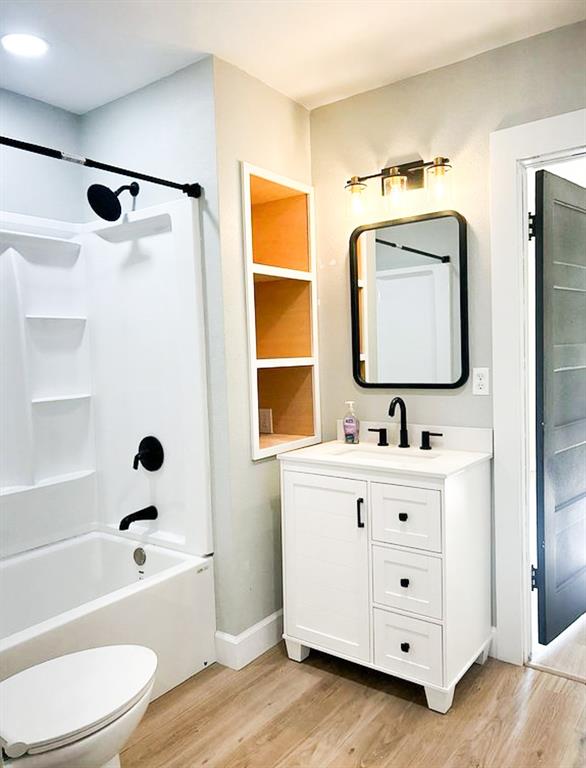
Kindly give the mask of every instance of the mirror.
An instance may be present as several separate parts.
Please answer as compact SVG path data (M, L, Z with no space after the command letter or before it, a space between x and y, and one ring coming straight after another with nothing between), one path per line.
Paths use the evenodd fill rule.
M363 387L384 388L455 388L465 384L469 373L468 342L466 220L453 210L433 213L358 227L350 237L350 254L353 368L355 381Z

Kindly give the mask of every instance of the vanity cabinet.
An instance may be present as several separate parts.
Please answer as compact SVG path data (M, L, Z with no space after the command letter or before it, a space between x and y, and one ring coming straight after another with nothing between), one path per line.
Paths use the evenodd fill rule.
M451 707L456 683L474 662L485 662L491 637L490 604L490 455L476 454L460 470L447 476L383 471L380 467L358 467L331 459L312 462L312 457L320 456L320 445L281 456L284 589L284 636L290 658L300 661L314 648L424 685L429 708L444 713Z

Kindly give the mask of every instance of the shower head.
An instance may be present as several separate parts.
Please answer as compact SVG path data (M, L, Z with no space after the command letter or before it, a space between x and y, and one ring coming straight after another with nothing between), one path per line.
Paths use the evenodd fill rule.
M118 190L114 191L103 185L97 184L93 184L88 188L87 195L88 202L95 213L100 217L108 221L115 221L120 217L122 209L119 199L120 192L122 192L128 189L133 198L137 196L139 192L139 186L137 182L133 182L128 185L121 186Z

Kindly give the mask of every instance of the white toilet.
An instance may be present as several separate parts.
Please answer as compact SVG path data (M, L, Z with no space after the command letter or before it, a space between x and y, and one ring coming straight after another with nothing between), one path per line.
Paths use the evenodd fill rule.
M119 753L144 715L152 693L158 657L151 649L135 645L115 645L85 650L60 657L24 670L0 683L0 742L3 764L12 768L116 768L120 766Z

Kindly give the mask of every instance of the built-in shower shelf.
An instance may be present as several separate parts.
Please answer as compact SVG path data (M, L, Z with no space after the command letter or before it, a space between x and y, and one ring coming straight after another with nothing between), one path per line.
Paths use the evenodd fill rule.
M0 230L0 250L3 251L11 247L21 252L26 252L37 255L54 255L65 256L73 258L78 256L81 247L79 243L69 239L60 238L43 235L18 232L7 230Z
M171 231L171 217L167 213L135 219L128 218L119 224L95 230L95 234L101 238L109 242L116 243L124 242Z
M26 485L6 487L0 489L0 496L8 496L33 491L40 488L67 483L89 477L95 474L95 470L90 469L49 477L44 479L33 485Z
M87 317L83 316L76 316L54 315L37 315L27 314L26 319L30 321L51 321L79 322L86 322Z
M32 404L35 405L48 403L83 400L91 398L91 393L82 393L78 394L36 398L32 399Z

